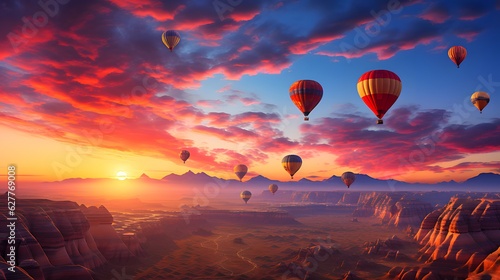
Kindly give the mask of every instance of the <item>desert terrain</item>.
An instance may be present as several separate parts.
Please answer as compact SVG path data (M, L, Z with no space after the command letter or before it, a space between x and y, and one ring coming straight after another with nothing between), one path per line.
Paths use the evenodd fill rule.
M193 226L191 232L183 232L185 238L179 238L180 232L172 231L168 237L175 239L175 249L170 241L162 242L161 238L149 241L144 247L150 256L139 263L127 266L127 271L135 275L135 279L282 279L303 278L306 274L315 275L316 279L339 279L350 271L365 279L371 279L384 276L391 267L398 266L410 266L417 263L413 258L401 256L415 256L419 247L411 238L393 228L382 225L380 219L372 217L353 219L349 209L335 213L312 215L305 214L295 219L298 223L279 225L264 225L256 223L247 223L243 220L237 224L221 221L209 221L201 226ZM386 258L386 255L370 255L366 254L367 243L390 239L396 234L403 245L399 251L399 257L395 259ZM322 252L305 257L304 252L313 247L323 248ZM298 264L297 268L293 270L283 269L291 263Z
M15 255L18 279L95 279L418 279L496 279L500 274L498 252L500 244L500 199L497 193L465 192L436 192L290 191L284 190L275 196L263 191L246 204L241 200L227 200L233 194L225 193L213 198L202 206L187 198L154 203L133 199L110 201L108 207L79 204L75 202L32 198L19 200ZM9 233L2 231L2 279L12 279L7 269L11 250L6 246ZM3 215L3 230L10 221Z

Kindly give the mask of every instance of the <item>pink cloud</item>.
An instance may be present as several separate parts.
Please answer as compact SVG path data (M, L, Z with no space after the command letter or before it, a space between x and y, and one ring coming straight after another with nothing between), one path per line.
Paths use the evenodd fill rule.
M399 108L391 112L390 116L386 117L385 125L392 130L370 130L374 122L370 119L346 115L341 118L323 118L317 125L303 124L301 128L303 136L301 143L308 146L327 141L329 145L323 146L315 146L315 151L321 151L337 156L335 163L340 166L344 166L370 174L381 174L388 172L401 175L412 171L432 170L435 163L457 160L463 158L469 154L474 153L490 152L498 149L500 144L494 141L500 130L499 122L470 126L462 125L458 126L454 125L446 126L449 112L441 110L433 110L425 112L416 112L407 108ZM469 135L479 135L471 140Z
M216 91L220 93L227 91L231 89L231 86L229 85L227 85L223 87L218 90Z
M165 21L174 19L177 13L185 7L181 4L174 10L168 10L162 9L163 4L159 1L153 0L147 0L143 1L137 0L123 0L125 1L117 0L111 0L112 3L116 5L122 9L130 11L133 14L138 17L151 17L158 21Z
M251 20L258 15L259 15L260 11L256 10L250 11L246 11L238 12L238 10L235 11L229 14L229 18L230 18L237 22L243 21L247 21Z
M195 104L201 107L208 108L213 108L220 105L225 104L222 101L218 100L200 100Z
M316 37L297 42L291 46L290 47L290 52L293 54L301 55L299 54L305 54L319 47L332 41L340 39L344 37L344 35L329 35L331 36L326 36Z
M444 170L448 170L469 171L477 169L487 169L492 171L499 172L500 170L500 161L495 161L491 162L463 162L453 166L445 168L441 168Z
M427 9L419 15L417 16L420 18L426 20L428 20L434 23L440 24L446 22L449 18L450 20L451 16L446 6L437 4L434 4Z
M472 42L480 33L479 31L474 31L470 30L472 31L462 32L458 33L457 36L464 39L468 42Z

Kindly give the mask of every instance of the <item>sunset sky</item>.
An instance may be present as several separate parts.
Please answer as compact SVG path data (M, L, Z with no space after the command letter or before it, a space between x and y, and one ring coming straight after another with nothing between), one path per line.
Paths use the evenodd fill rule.
M280 161L287 154L298 154L304 163L293 179L322 180L349 170L379 178L391 178L411 182L461 181L483 172L500 172L500 73L498 66L500 59L500 1L370 1L168 0L87 0L43 0L39 1L3 1L0 5L0 152L2 165L16 164L19 176L31 181L51 181L69 178L113 178L120 170L135 178L143 173L158 179L170 173L205 172L212 176L236 179L232 168L239 163L250 167L246 179L259 174L275 180L290 180ZM355 85L362 74L373 69L385 69L395 72L402 81L402 94L384 118L384 125L376 125L376 118L359 97ZM289 98L288 88L298 79L316 79L324 88L323 98L307 122ZM482 114L470 103L470 95L478 90L490 93L491 101ZM458 69L448 57L447 51L453 44L467 47L468 55ZM169 29L178 30L182 39L172 53L161 42L162 32ZM190 150L191 156L185 164L178 157L182 149Z

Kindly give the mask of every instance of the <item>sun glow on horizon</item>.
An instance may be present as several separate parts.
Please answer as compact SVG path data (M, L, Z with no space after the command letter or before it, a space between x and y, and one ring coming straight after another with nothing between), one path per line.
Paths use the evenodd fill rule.
M124 171L119 171L118 173L117 171L116 177L117 179L122 181L128 178L127 175L128 174Z

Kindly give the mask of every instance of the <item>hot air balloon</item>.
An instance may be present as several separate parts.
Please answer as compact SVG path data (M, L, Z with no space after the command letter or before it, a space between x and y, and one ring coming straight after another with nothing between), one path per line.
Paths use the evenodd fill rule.
M190 157L190 152L186 150L182 150L180 154L181 161L182 159L185 164L186 160Z
M317 82L313 80L298 80L292 84L289 90L290 97L293 102L304 115L304 120L309 120L308 114L315 108L322 98L323 93L323 89L321 85Z
M359 79L357 85L357 89L360 96L364 102L374 113L378 117L377 124L383 124L382 118L399 97L402 87L400 78L393 72L386 70L373 70L363 74Z
M490 101L490 96L485 92L479 91L472 93L471 100L472 104L478 109L480 110L480 113L482 113L482 111Z
M268 188L273 195L277 192L278 188L279 187L275 184L270 184Z
M252 195L250 191L246 190L244 191L240 194L240 197L245 201L246 205L249 199L250 199Z
M286 155L282 160L282 164L285 170L290 174L291 178L292 179L293 179L293 175L299 170L302 164L302 160L299 156L295 155Z
M461 46L452 46L448 51L448 55L451 60L457 65L457 69L458 68L461 63L465 58L467 54L467 52L465 48Z
M165 31L162 35L162 41L167 48L172 52L172 51L175 47L180 41L180 35L177 31L173 30L167 30L169 31Z
M246 174L248 170L247 166L242 164L239 164L234 167L234 171L236 175L240 180L241 183L242 179Z
M342 181L345 183L348 188L349 188L351 184L355 181L355 177L354 173L347 171L349 172L344 172L341 176Z

